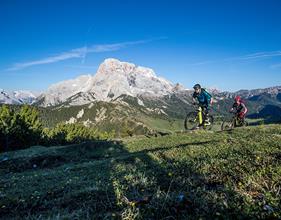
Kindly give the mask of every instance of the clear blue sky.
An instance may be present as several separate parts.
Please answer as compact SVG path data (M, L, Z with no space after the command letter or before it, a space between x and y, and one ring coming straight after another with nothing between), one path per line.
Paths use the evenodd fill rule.
M14 90L23 89L41 91L46 89L53 83L63 80L74 78L81 74L94 74L102 61L106 58L112 57L154 69L157 74L175 83L179 82L190 89L197 81L206 87L216 87L220 89L233 91L243 89L262 88L281 84L281 0L228 0L222 1L196 0L192 1L166 0L114 0L99 1L69 0L0 0L0 88L7 90Z

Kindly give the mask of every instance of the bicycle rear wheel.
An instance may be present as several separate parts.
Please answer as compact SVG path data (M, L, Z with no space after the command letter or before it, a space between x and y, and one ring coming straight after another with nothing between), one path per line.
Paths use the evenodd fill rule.
M184 122L184 127L186 130L190 130L195 129L198 125L199 124L197 114L199 113L195 112L191 112L187 114Z

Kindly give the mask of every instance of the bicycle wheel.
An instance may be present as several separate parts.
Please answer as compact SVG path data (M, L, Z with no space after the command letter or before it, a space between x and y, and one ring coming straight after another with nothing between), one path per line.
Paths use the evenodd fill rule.
M244 119L243 126L245 127L249 126L249 123L245 120Z
M238 118L237 121L237 125L234 127L244 127L248 126L248 122L244 119L242 119Z
M199 122L198 121L197 112L191 112L187 114L184 122L184 127L186 130L190 130L195 129L198 125Z
M232 130L234 127L233 119L229 120L227 120L223 121L222 125L221 126L221 130L223 131Z

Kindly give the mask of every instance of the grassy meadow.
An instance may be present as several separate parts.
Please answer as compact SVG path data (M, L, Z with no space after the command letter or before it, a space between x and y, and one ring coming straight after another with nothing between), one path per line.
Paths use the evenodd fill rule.
M253 219L262 218L281 219L281 125L262 125L260 126L237 129L228 132L212 131L198 131L183 133L175 133L161 137L150 137L137 136L119 140L88 142L79 145L57 146L50 147L34 146L28 149L0 154L1 161L0 166L0 219L188 219Z

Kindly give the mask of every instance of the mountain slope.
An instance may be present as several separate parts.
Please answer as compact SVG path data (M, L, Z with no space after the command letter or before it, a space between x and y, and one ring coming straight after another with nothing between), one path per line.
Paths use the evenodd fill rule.
M183 120L171 117L165 111L167 110L157 107L148 107L144 106L140 98L123 95L111 102L95 101L97 102L79 106L69 106L65 107L64 104L55 107L39 108L42 121L46 127L52 127L61 122L68 123L81 123L86 126L91 127L100 131L112 132L114 130L117 136L126 136L132 134L146 134L155 131L169 131L182 129L181 125Z
M124 133L124 130L131 131L138 134L144 134L151 130L166 131L183 130L183 122L187 112L195 110L192 104L191 91L182 91L160 97L139 96L135 97L127 95L122 95L109 102L99 101L92 102L84 105L71 105L78 100L77 95L81 99L88 101L95 95L89 96L92 93L80 93L75 95L59 105L47 108L41 113L45 126L51 127L60 122L73 123L83 123L84 125L96 128L100 130L109 132L114 130L118 133ZM253 119L264 119L266 123L281 122L281 116L280 114L281 104L277 99L277 95L273 96L266 94L262 94L259 96L254 96L244 99L249 110L247 117ZM211 112L216 118L216 123L220 123L218 119L229 115L229 111L233 103L233 98L235 94L222 97L214 94L215 102L211 108ZM76 116L83 110L83 114L79 117Z

